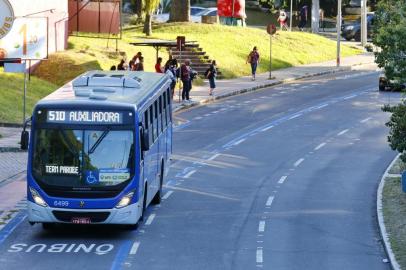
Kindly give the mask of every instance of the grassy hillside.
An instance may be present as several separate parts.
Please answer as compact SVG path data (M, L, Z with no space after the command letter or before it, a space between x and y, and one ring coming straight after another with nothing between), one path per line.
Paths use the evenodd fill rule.
M65 83L87 70L98 69L108 70L113 65L117 65L124 56L129 59L139 51L144 54L146 71L153 71L155 62L155 49L148 47L136 47L129 44L146 38L140 26L127 29L123 33L123 39L118 42L119 52L115 51L115 42L110 40L70 37L68 50L50 55L49 59L42 62L35 71L28 88L29 100L27 109L30 113L35 102ZM154 25L152 38L173 40L179 35L185 35L187 40L197 41L212 59L216 59L219 66L225 78L231 78L250 74L249 66L245 64L246 57L253 46L257 46L261 55L261 62L257 72L267 72L269 65L269 37L264 30L251 28L230 27L218 25L208 25L187 23L169 24ZM334 59L336 52L335 42L320 36L299 32L278 32L273 39L273 69L277 69L297 65ZM0 68L0 122L20 122L22 107L22 75L16 74L5 74ZM343 56L352 55L359 53L357 49L343 46L342 52ZM164 63L168 56L166 49L161 49L160 56L164 58Z

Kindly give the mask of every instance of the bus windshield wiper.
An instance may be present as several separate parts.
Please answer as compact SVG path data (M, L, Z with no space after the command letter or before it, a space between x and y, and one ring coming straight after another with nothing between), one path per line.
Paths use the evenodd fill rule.
M109 130L104 130L102 134L92 146L88 152L88 154L93 154L94 152L100 144L108 134L111 131Z

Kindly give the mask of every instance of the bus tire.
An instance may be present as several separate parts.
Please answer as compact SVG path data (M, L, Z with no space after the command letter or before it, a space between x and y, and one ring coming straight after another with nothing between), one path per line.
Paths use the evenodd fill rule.
M48 231L53 229L55 228L55 224L53 223L42 223L42 227L44 231L45 230Z
M155 195L152 201L152 204L156 205L161 203L162 199L162 195L163 179L163 174L164 170L163 163L162 161L161 169L160 180L160 184L158 192Z

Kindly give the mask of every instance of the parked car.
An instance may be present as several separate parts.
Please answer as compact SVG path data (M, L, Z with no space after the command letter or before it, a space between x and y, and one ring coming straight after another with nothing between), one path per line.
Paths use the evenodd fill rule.
M205 13L207 9L202 7L192 6L191 5L190 11L191 17L191 21L197 23L201 23L201 13ZM161 22L167 22L169 19L169 13L162 13L160 14L156 14L152 16L152 18L154 21Z
M361 41L361 18L356 21L352 23L349 23L343 24L341 34L342 37L349 41L353 39L355 39L355 41ZM368 13L367 16L367 36L371 38L372 32L372 30L373 26L375 17L374 13Z

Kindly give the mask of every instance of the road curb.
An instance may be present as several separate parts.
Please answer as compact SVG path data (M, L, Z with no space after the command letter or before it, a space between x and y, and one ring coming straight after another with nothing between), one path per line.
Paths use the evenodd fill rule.
M335 68L331 69L331 70L308 74L306 74L296 77L289 78L282 80L277 80L267 83L260 84L255 86L234 91L209 98L204 99L190 104L180 106L174 109L173 112L174 113L189 109L193 107L210 103L214 101L223 99L228 97L237 95L245 93L252 92L268 87L279 85L298 80L308 78L325 75L332 74L340 72L349 71L352 69L352 65L351 67L347 67ZM362 63L358 65L363 65Z
M389 171L392 167L398 158L399 158L400 154L393 159L391 163L387 168L381 179L378 189L377 194L377 214L380 233L383 240L385 249L387 254L389 257L389 259L392 269L397 270L401 270L400 266L397 261L391 247L388 234L384 223L384 219L382 205L382 198L383 190L385 183L385 179L390 175Z

